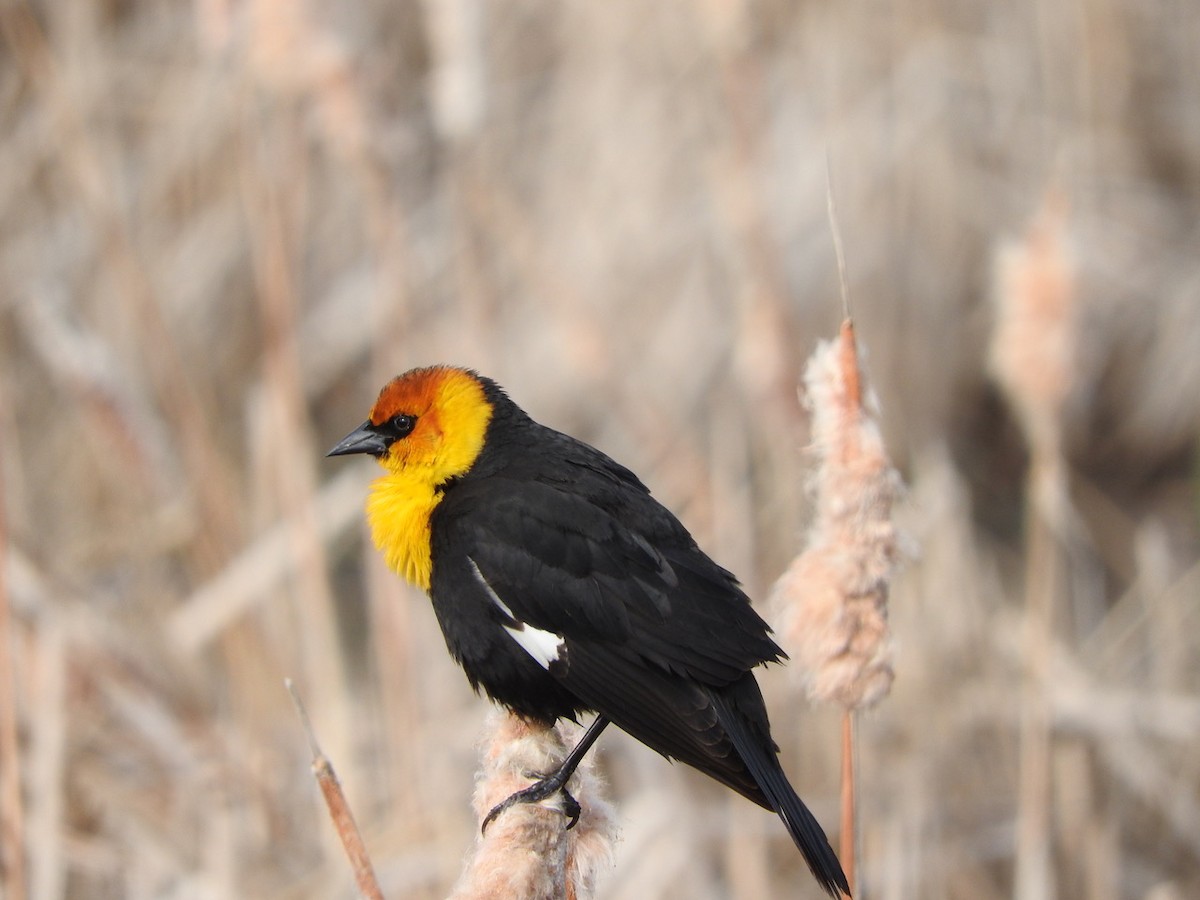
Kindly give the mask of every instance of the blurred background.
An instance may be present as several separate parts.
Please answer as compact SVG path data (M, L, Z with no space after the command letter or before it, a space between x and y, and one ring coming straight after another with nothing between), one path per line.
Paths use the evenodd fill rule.
M1200 417L1200 22L1192 3L1163 1L669 2L174 0L6 1L0 5L0 408L5 650L0 677L0 808L5 892L37 898L351 898L351 878L308 770L308 747L282 683L293 677L352 801L387 897L444 898L475 838L469 798L486 707L447 656L427 601L387 572L364 537L362 504L375 468L368 460L323 460L323 452L363 419L384 379L420 363L464 363L494 377L537 419L595 444L634 469L759 602L799 548L810 513L808 419L796 392L805 359L844 317L826 195L832 185L852 307L892 456L909 488L896 513L911 552L890 596L898 675L891 696L860 719L860 895L884 898L1180 898L1200 896L1200 551L1197 436ZM818 896L775 818L610 732L599 751L624 832L602 898ZM1054 420L1069 501L1051 541L1031 531L1028 432L992 376L997 257L1049 209L1069 289L1070 388ZM837 831L839 713L817 707L778 666L761 675L789 774L832 834ZM1022 780L1022 735L1033 707L1045 778ZM1020 839L1041 829L1045 858L1017 878ZM1048 581L1030 553L1052 558Z

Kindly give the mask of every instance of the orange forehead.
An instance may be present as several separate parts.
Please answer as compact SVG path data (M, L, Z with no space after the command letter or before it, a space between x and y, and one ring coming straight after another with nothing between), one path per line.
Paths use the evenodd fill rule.
M383 387L368 417L373 424L378 425L399 414L405 414L421 417L440 404L447 392L464 387L479 389L478 379L465 370L442 366L412 369L395 378Z

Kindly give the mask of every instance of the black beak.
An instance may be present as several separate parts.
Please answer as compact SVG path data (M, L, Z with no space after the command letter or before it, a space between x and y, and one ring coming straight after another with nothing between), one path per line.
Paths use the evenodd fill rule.
M354 430L334 446L325 456L329 457L365 453L378 458L386 454L389 445L385 438L376 431L372 423L368 420Z

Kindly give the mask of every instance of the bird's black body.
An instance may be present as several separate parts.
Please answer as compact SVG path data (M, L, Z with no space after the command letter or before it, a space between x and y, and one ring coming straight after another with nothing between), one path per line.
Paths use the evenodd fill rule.
M733 576L703 553L683 525L630 472L590 446L531 421L493 382L480 378L493 411L483 448L469 471L442 486L442 496L430 516L432 571L429 593L449 649L475 687L519 714L545 722L595 711L653 749L696 768L781 816L816 877L830 893L849 892L842 870L820 827L793 790L779 765L762 696L751 669L784 656ZM534 628L551 641L550 659L539 662L513 636Z

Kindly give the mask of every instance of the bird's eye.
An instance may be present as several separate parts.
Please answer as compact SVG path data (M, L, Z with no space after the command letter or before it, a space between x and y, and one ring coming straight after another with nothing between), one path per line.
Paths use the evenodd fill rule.
M397 439L405 437L411 433L415 426L416 422L416 417L408 414L399 414L392 417L389 423Z

